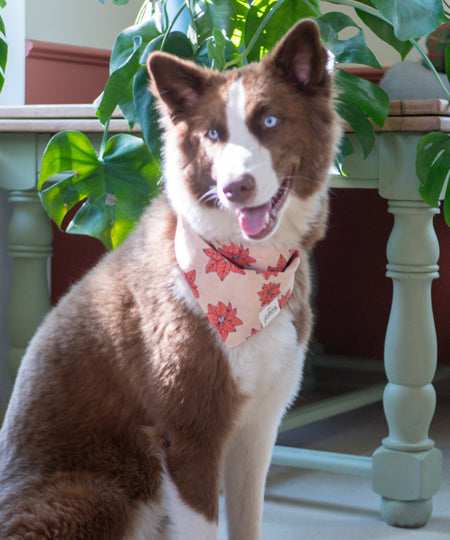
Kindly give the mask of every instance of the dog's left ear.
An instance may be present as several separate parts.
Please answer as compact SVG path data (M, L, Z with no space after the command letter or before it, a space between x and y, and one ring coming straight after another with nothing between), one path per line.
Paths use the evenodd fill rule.
M301 89L310 90L330 84L329 69L330 59L328 51L321 43L318 25L313 20L304 20L296 24L277 45L274 50L268 58L268 61L272 63L281 74L294 82Z

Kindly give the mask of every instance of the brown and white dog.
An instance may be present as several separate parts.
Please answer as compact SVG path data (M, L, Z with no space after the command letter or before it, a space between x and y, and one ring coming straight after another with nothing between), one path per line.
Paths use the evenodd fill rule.
M324 234L327 212L327 177L339 133L325 48L321 45L317 26L311 20L298 23L262 62L224 73L210 71L162 52L151 53L148 62L152 91L158 99L165 139L164 193L152 204L128 239L105 258L61 300L48 315L28 347L19 372L0 437L0 538L5 539L162 539L202 540L218 538L219 484L224 477L229 537L235 540L257 540L260 534L265 479L280 419L298 390L310 328L308 251ZM174 238L188 229L190 235L186 242L205 243L212 261L205 275L217 273L226 247L234 246L250 260L254 249L277 257L287 249L292 260L252 273L269 279L293 265L291 284L281 306L251 337L229 347L225 338L244 322L230 300L208 317L200 305L193 274L181 269ZM230 275L251 274L249 268L224 257L220 285ZM184 243L179 249L192 255Z

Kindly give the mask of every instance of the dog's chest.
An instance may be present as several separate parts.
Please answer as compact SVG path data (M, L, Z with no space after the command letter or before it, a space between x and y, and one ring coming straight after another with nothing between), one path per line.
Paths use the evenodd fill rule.
M228 348L217 335L230 367L231 373L241 393L252 401L258 401L262 399L285 399L289 401L297 390L300 381L303 362L303 347L298 344L297 334L292 320L293 316L287 309L283 309L270 323L257 334L237 346ZM178 269L174 269L173 291L177 299L189 307L193 314L202 317L206 316L194 296L184 277ZM211 325L211 333L216 331Z

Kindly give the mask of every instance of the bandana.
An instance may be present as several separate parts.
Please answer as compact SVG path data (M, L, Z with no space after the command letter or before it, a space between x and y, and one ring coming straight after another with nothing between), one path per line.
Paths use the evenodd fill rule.
M192 292L205 314L227 346L231 348L250 338L272 321L286 304L294 286L295 273L300 261L299 251L286 249L281 252L257 246L244 247L233 243L217 246L204 240L179 218L175 238L175 253L178 264Z

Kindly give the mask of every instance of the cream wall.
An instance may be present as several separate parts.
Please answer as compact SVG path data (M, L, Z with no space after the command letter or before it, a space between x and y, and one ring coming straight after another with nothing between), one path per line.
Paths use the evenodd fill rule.
M26 38L34 40L104 49L112 49L117 34L124 28L133 24L143 0L129 0L128 4L121 6L115 5L112 0L105 0L104 4L98 0L26 0Z
M130 0L125 6L117 6L110 0L105 0L104 5L98 0L26 0L26 38L43 41L105 49L111 49L118 33L124 28L133 24L134 20L143 0ZM379 40L373 33L358 20L365 29L367 41L382 65L387 66L400 60L399 54L393 49ZM322 12L335 11L342 11L354 17L354 12L351 8L338 6L322 0L321 5ZM409 54L408 59L415 59L420 56L414 51ZM172 0L173 4L178 0Z

